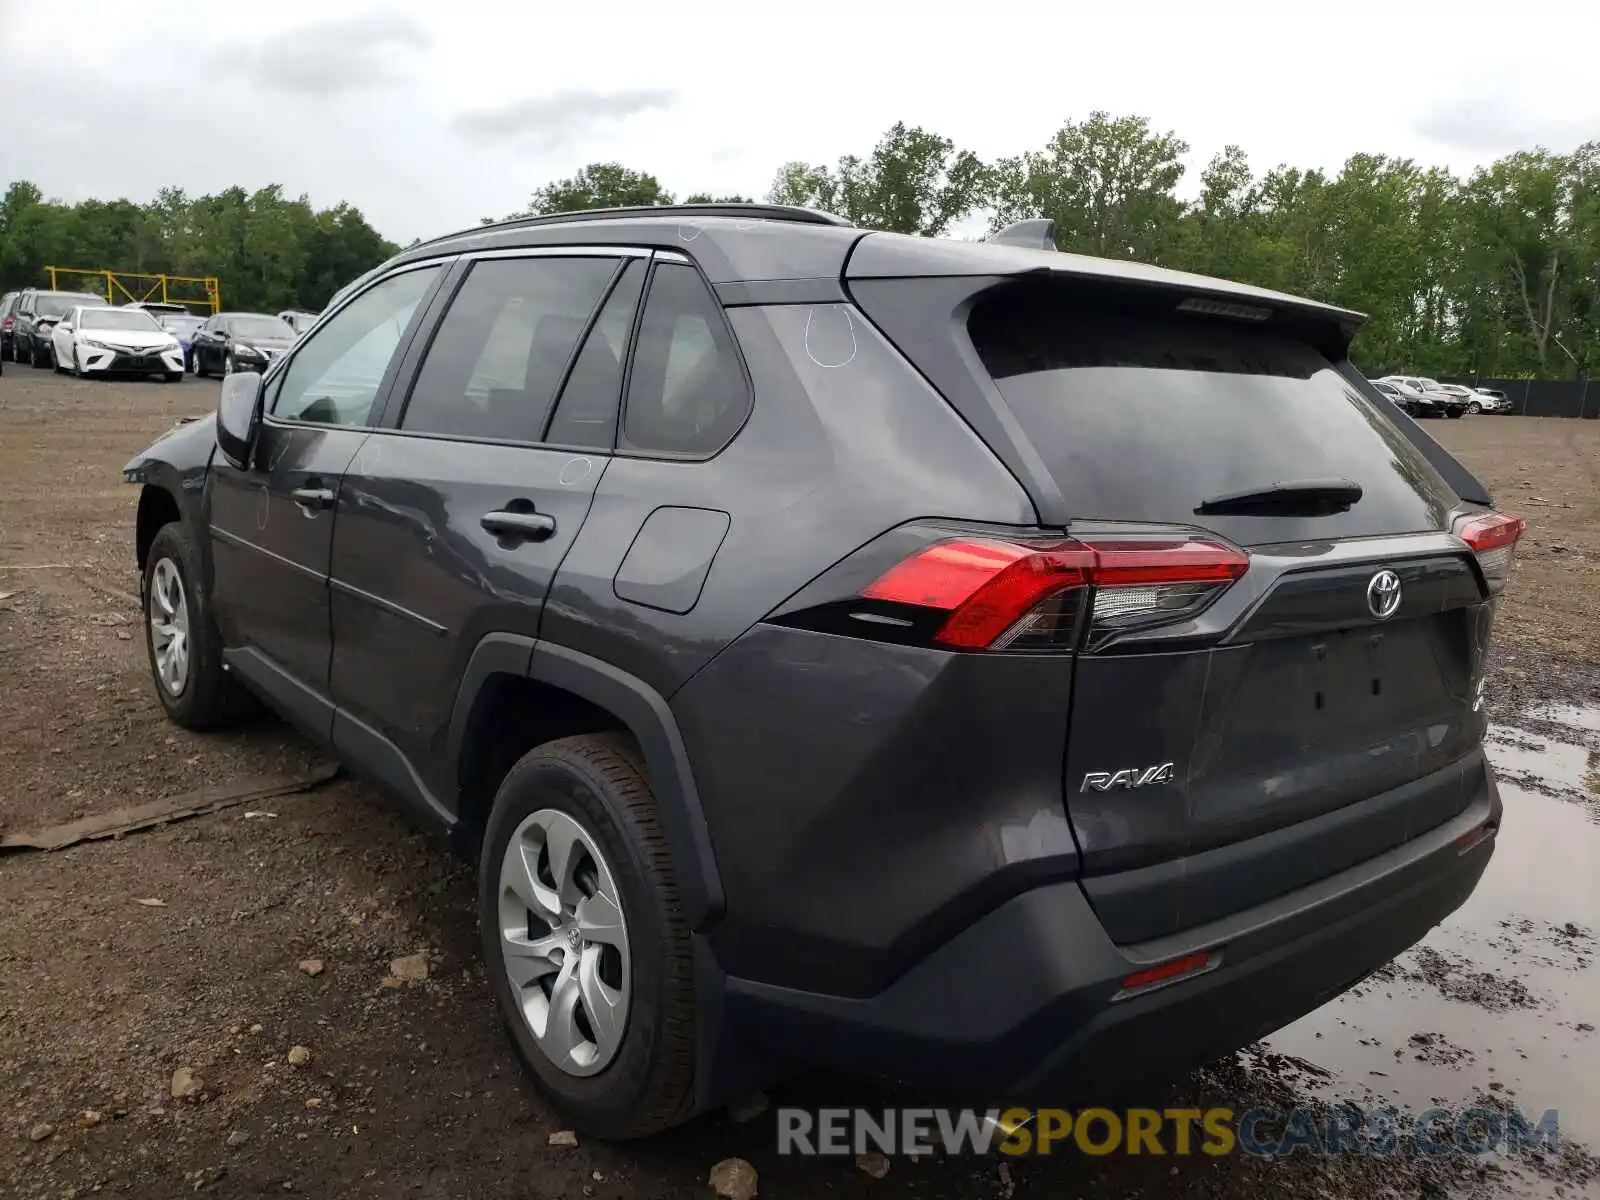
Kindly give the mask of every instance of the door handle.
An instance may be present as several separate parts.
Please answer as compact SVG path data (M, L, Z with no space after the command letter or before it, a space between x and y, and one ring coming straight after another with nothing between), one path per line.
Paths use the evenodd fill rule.
M335 499L335 494L332 489L323 487L305 487L291 491L290 496L295 503L305 508L318 509L327 509L333 506Z
M553 535L556 530L556 522L553 516L531 511L518 511L498 510L484 514L480 519L481 527L498 537L521 540L542 541Z

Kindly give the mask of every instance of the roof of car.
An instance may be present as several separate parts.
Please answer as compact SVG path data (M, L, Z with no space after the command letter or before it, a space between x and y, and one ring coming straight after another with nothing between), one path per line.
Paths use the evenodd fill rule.
M695 259L712 284L817 278L848 279L953 276L1063 276L1149 285L1212 297L1290 308L1312 316L1353 326L1365 318L1358 312L1250 285L1128 261L1098 258L1020 245L913 236L862 229L835 215L805 208L765 204L710 204L603 209L511 219L463 230L409 247L382 267L343 289L336 300L372 275L396 265L465 253L572 244L645 246L681 252Z

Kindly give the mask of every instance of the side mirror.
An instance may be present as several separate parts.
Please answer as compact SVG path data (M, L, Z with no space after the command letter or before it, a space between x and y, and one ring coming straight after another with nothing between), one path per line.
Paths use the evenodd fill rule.
M259 421L262 397L262 376L252 371L232 373L223 380L217 408L216 431L218 447L231 465L240 470L248 469Z

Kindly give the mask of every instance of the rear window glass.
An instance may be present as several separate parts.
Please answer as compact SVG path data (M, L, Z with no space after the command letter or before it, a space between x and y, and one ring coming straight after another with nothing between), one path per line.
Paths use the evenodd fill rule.
M1439 528L1456 498L1434 469L1398 429L1313 347L1278 332L1230 321L1100 308L1026 294L997 297L975 308L968 330L983 363L1076 517L1200 525L1250 545L1271 541L1408 532ZM1364 495L1348 512L1322 516L1197 515L1196 508L1209 499L1291 480L1347 478L1361 485Z

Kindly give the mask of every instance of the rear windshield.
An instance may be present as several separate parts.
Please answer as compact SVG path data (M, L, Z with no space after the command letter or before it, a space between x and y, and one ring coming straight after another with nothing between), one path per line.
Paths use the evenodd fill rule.
M1457 497L1400 431L1314 348L1289 336L1236 322L1147 312L1123 312L1011 294L978 305L968 323L979 356L1076 517L1200 525L1246 544L1440 529ZM1348 512L1321 516L1197 515L1203 501L1287 481L1330 478L1354 479L1365 494Z

